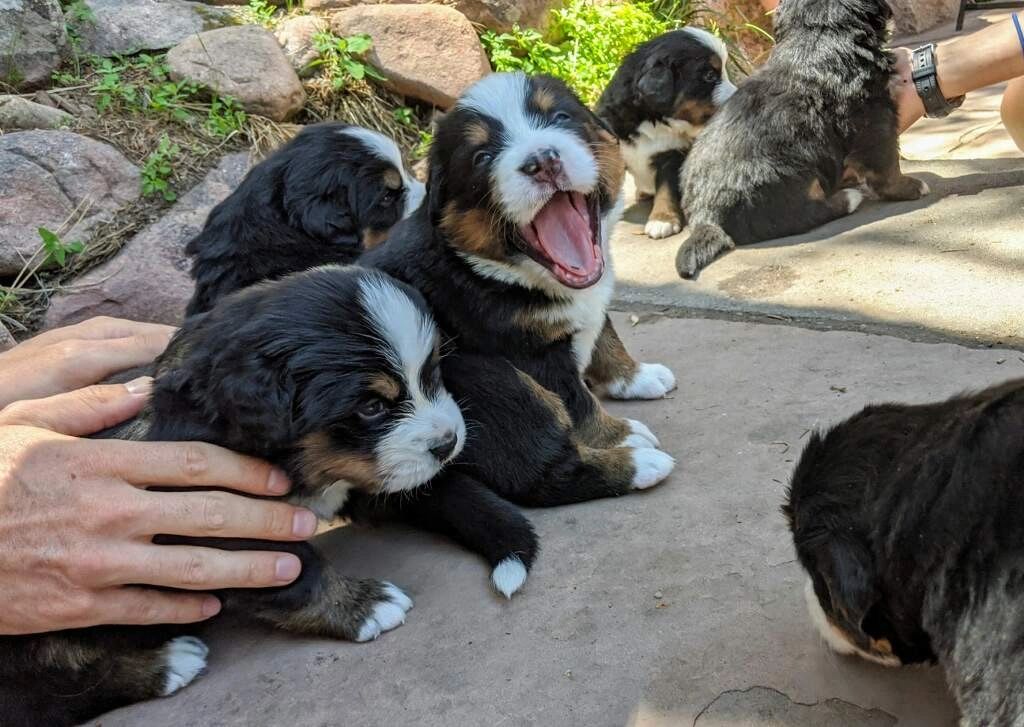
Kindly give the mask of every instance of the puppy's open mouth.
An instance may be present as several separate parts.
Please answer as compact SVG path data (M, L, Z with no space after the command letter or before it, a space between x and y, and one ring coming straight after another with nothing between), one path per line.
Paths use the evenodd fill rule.
M604 259L600 241L600 218L597 195L588 196L578 192L559 191L544 205L531 222L518 228L526 245L525 252L534 260L548 269L559 282L568 287L578 289L590 287L600 280L603 273Z

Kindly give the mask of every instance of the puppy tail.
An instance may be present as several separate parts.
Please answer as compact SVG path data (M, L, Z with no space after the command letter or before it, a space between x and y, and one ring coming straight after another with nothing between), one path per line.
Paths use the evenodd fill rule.
M679 274L682 278L692 279L707 265L717 257L735 247L735 242L719 225L707 223L698 223L692 227L688 239L683 242L676 256L676 267Z

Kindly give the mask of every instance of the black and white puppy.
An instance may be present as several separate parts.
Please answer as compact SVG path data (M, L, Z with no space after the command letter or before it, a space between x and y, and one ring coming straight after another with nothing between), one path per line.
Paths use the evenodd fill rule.
M626 355L605 315L614 282L608 250L608 234L621 213L624 166L615 136L559 80L501 73L490 75L469 88L439 124L431 150L427 200L411 217L396 226L386 241L360 259L412 285L423 294L442 330L451 337L453 350L443 363L445 382L471 421L471 436L454 469L479 483L490 495L488 510L454 507L440 515L450 530L469 530L459 523L468 516L493 524L463 541L482 554L502 550L495 545L509 540L498 524L507 518L505 500L528 506L553 506L624 494L653 486L668 477L675 464L643 423L610 417L584 383L584 375L603 385L620 370L615 355ZM511 565L502 575L495 571L495 585L507 595L521 587L527 568ZM665 391L675 383L666 368L650 369ZM469 488L464 482L452 497L462 497ZM445 489L434 484L430 492L436 497Z
M190 315L208 310L218 298L251 284L320 265L351 263L365 250L380 242L397 221L411 212L422 201L424 186L405 171L399 150L392 140L369 129L333 122L307 126L271 156L251 169L237 189L213 209L200 233L187 244L186 253L193 257L192 274L197 284L186 313Z
M653 207L644 229L650 238L663 238L679 232L684 224L680 207L680 171L693 142L713 114L737 90L728 77L728 52L722 40L703 29L689 27L666 33L640 45L626 57L603 93L596 110L620 139L626 166L634 179L639 197L653 197Z
M741 245L804 232L855 211L864 197L861 190L843 187L863 182L883 200L915 200L929 191L923 182L900 173L896 110L888 86L894 63L893 54L885 48L892 13L886 0L785 0L775 15L776 45L768 62L746 80L726 106L712 118L692 149L682 173L682 208L691 232L677 253L676 266L681 277L693 277L721 253Z
M461 411L441 381L438 332L418 292L380 273L356 267L324 267L255 286L225 298L208 313L188 318L157 363L152 398L138 418L103 435L138 440L205 441L269 460L286 470L294 485L288 499L328 518L360 510L394 492L403 495L432 479L461 452L467 434ZM207 647L184 627L98 627L28 636L0 637L0 721L5 725L72 725L124 704L171 694L192 681L206 665ZM258 620L296 633L366 642L402 623L413 602L392 583L347 577L308 544L192 538L161 538L163 542L189 543L224 549L261 549L296 553L303 565L299 579L282 588L225 590L219 593L226 613Z
M889 404L869 407L823 434L813 435L795 471L784 512L790 521L799 561L810 576L806 593L812 620L832 649L890 666L938 659L960 707L964 727L1024 725L1024 648L1024 420L1024 378L979 392L928 405Z

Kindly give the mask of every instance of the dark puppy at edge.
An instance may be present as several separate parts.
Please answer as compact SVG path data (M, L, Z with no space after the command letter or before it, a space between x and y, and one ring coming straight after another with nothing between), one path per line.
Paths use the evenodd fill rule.
M963 727L1024 725L1024 692L1019 688L1024 671L1024 450L1024 378L930 405L873 405L823 434L813 435L795 472L784 511L789 519L800 563L810 576L806 593L812 620L832 649L890 666L938 659L961 709Z
M736 90L727 73L728 52L722 40L702 29L690 27L666 33L640 45L625 58L598 102L595 112L607 122L619 138L626 165L635 181L638 197L653 197L653 206L645 227L646 234L655 240L680 232L683 225L680 196L680 172L693 141L713 114Z
M375 131L335 122L327 122L305 127L295 137L251 170L236 190L213 209L200 233L187 244L186 251L193 259L192 273L197 285L186 312L190 315L209 310L218 299L247 285L321 265L352 263L366 249L380 242L395 223L418 206L423 197L423 184L410 178L403 165L401 155L393 141Z
M286 470L294 485L288 500L309 507L323 517L367 514L390 493L415 494L408 491L434 478L462 450L466 430L461 412L441 382L438 334L420 295L377 271L329 266L253 287L222 300L211 312L188 319L157 363L152 398L138 418L102 435L135 440L206 441L269 460ZM202 641L188 634L195 626L161 627L98 627L27 636L0 637L0 721L4 726L72 725L128 703L171 694L191 682L205 666L207 651ZM309 544L199 538L163 538L164 542L185 542L219 548L295 552L304 565L299 580L280 588L219 591L226 614L251 618L300 634L366 642L401 624L413 602L391 583L346 577Z
M716 257L736 246L801 233L853 212L863 199L862 191L843 187L863 182L883 200L915 200L929 191L923 182L900 173L896 109L888 87L895 59L885 47L891 11L885 0L785 0L775 14L776 45L768 62L748 78L725 107L713 117L691 150L682 174L682 205L691 233L677 253L676 266L681 277L693 277Z

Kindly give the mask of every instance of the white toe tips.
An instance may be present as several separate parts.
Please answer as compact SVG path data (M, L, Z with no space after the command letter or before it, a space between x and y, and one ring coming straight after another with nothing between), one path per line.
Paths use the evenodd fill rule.
M384 586L385 598L375 604L370 615L362 625L356 638L359 643L374 640L384 632L389 631L401 625L405 622L406 613L412 608L413 602L406 594L392 584L385 582Z
M674 469L675 461L671 456L660 450L647 448L649 449L637 449L633 451L633 460L635 471L632 485L636 489L646 489L663 481Z
M164 656L166 669L165 684L160 696L169 696L192 682L206 668L208 649L204 643L197 638L189 636L182 636L169 641L164 647Z
M641 399L646 400L662 398L677 387L675 377L671 370L660 364L654 364L640 363L634 375L629 379L619 379L609 384L607 388L609 396L618 399Z
M847 206L847 215L858 209L864 199L864 195L860 190L854 189L846 189L841 192L845 198Z
M678 221L658 220L648 220L644 229L647 236L652 239L661 239L679 233L682 228Z
M528 574L527 568L517 556L509 556L501 561L492 572L491 579L495 589L508 598L521 589L525 582Z
M625 419L630 428L631 433L624 442L624 446L635 446L639 448L656 448L660 446L660 442L654 433L644 424L637 420L629 419ZM629 440L642 441L646 444L637 445L629 444Z

